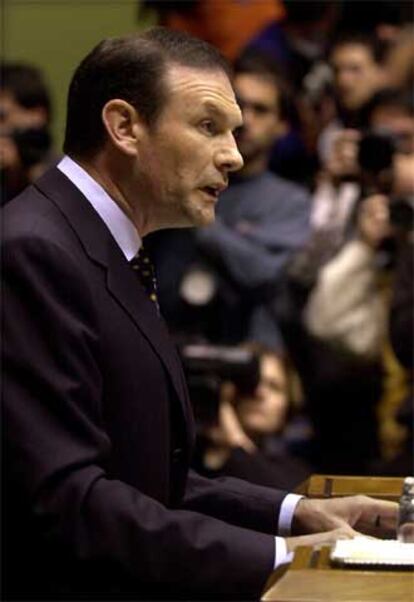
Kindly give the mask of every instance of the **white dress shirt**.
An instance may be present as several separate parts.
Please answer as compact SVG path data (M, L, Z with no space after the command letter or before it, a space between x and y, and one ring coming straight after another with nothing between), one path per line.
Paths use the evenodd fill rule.
M59 163L57 167L82 193L102 219L128 261L135 256L142 244L141 239L133 223L96 180L95 180L78 164L66 155ZM279 536L275 537L275 557L274 568L291 561L294 554L287 552L287 547L284 538L289 535L293 516L296 506L302 496L294 494L288 494L282 502L278 522L278 532Z

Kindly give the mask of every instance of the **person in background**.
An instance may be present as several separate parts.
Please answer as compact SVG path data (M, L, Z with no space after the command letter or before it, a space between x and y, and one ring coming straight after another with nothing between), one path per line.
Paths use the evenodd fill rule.
M327 472L340 468L345 472L370 471L370 463L378 459L383 446L384 418L390 417L389 394L387 383L391 367L386 355L387 339L388 289L401 240L412 230L414 181L413 175L414 123L412 101L404 95L391 91L383 91L375 96L369 118L370 130L354 146L352 158L360 198L348 218L346 231L334 246L332 239L313 236L309 245L297 254L289 268L291 307L295 306L294 299L298 302L295 324L287 330L292 353L298 365L318 442L318 465ZM331 427L340 416L337 428Z
M323 165L329 161L332 147L339 133L343 130L360 130L367 126L370 109L370 102L376 93L387 85L387 76L384 64L386 53L386 47L377 40L374 35L354 31L342 34L335 38L329 53L329 62L333 71L334 84L337 106L337 117L325 129L321 134L319 142L319 154Z
M51 116L51 103L49 93L42 74L36 67L27 64L19 63L3 62L0 66L0 166L2 181L1 199L2 205L15 196L45 171L52 161L51 152L52 141L49 129Z
M340 4L332 2L314 1L285 0L284 4L286 12L286 18L279 23L273 22L265 26L248 44L246 48L262 51L279 63L284 76L293 86L296 93L302 91L304 78L324 56L327 44L340 14Z
M280 0L245 0L241 2L237 0L184 0L144 0L140 2L139 16L142 9L154 9L158 15L160 24L172 29L189 33L207 41L218 48L228 60L234 61L246 44L258 31L270 22L282 20L285 14L284 3Z
M309 188L313 186L315 174L318 168L318 160L316 150L316 140L322 125L329 121L334 114L334 107L331 93L326 95L326 89L331 89L331 73L325 58L326 47L340 13L340 3L292 0L284 2L286 17L280 22L274 21L263 28L247 45L247 49L263 53L277 63L280 73L294 90L296 114L290 125L288 132L277 140L271 151L269 166L276 174L305 186Z
M311 475L311 466L293 455L289 450L287 442L284 436L292 409L291 390L289 383L291 376L282 357L270 349L255 345L250 347L257 354L259 365L259 380L253 391L245 391L234 382L228 381L222 384L217 424L204 428L196 444L195 465L201 474L212 476L226 475L245 479L250 482L271 487L281 486L293 489Z
M318 234L316 244L326 250L326 260L337 251L349 235L349 227L354 215L357 202L361 194L360 169L358 162L358 147L362 136L368 128L373 104L377 96L386 84L387 76L383 64L385 55L383 46L371 35L365 33L347 32L336 38L330 51L330 63L333 70L337 109L337 116L321 131L317 145L321 164L321 168L315 180L311 219L312 231Z
M357 4L351 0L344 0L342 3L341 15L338 25L338 31L358 31L366 33L373 33L377 38L385 43L393 44L398 39L405 24L412 22L413 13L411 4L403 0L380 0L376 3L374 11L370 0L359 0Z
M342 537L353 537L359 529L379 535L396 526L397 504L361 496L317 501L236 480L206 480L188 469L194 441L193 418L182 368L159 311L151 261L141 241L153 229L207 225L213 221L218 194L226 186L229 173L243 165L232 133L243 123L224 61L216 50L202 41L160 27L139 34L103 40L86 56L75 71L69 90L64 159L6 206L3 213L3 407L3 540L2 594L5 599L39 599L258 598L272 569L287 561L297 545L333 542Z

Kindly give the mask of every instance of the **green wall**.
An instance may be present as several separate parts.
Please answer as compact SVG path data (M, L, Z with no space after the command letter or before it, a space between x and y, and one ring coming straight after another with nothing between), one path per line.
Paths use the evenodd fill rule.
M54 116L52 126L56 150L60 151L63 137L66 97L69 81L74 69L86 53L101 39L135 31L151 24L151 18L141 19L138 23L138 0L2 0L2 54L5 59L28 61L42 68L51 91L54 109Z

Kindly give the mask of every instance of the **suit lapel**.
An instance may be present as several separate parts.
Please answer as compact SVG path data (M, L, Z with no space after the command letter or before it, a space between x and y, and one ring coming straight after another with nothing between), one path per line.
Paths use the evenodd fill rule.
M35 186L55 204L65 216L91 260L103 266L107 273L107 286L111 294L123 308L148 341L162 362L169 375L181 404L186 420L190 419L187 405L185 388L182 381L182 369L176 350L170 339L165 323L158 315L154 305L147 297L137 278L105 224L84 196L61 171L54 167L38 180Z

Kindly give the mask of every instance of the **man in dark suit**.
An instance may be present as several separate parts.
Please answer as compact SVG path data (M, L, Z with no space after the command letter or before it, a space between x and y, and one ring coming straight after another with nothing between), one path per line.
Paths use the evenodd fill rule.
M216 50L197 40L161 28L141 34L101 42L80 64L70 85L64 160L9 204L4 212L3 263L4 340L3 527L3 582L5 599L217 598L258 596L273 567L289 559L289 554L299 543L332 542L340 535L349 537L380 517L385 528L395 524L396 505L364 498L314 501L234 480L208 481L188 471L193 439L192 415L180 363L157 309L149 258L139 251L146 233L164 227L210 224L219 191L226 186L228 173L242 164L232 133L242 122L225 64ZM315 533L301 537L273 537L289 535L292 522L292 532Z

